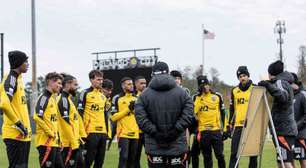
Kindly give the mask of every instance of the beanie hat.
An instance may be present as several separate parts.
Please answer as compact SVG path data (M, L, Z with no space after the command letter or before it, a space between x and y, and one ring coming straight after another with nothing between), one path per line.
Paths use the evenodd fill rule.
M169 69L168 65L164 62L157 62L152 68L152 75L165 74L169 73Z
M174 70L170 72L170 75L176 78L177 77L181 78L182 80L182 75L179 71L175 70Z
M209 79L208 81L207 76L205 76L201 75L197 77L197 80L198 86L203 85L208 85L209 83Z
M292 72L291 75L292 75L294 79L293 83L297 84L297 85L301 84L301 83L298 78L297 74Z
M269 65L268 70L269 74L275 76L283 72L284 70L284 65L282 61L279 60L274 62Z
M250 75L248 71L247 66L239 66L237 72L236 71L237 77L238 79L240 75L243 74L248 75L246 76L250 77Z
M22 65L28 58L24 52L19 51L15 50L17 51L10 51L8 54L9 61L11 69L15 69Z

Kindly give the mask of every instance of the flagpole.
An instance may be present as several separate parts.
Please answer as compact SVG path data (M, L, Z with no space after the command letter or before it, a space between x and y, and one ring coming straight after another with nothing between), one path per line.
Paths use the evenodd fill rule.
M205 68L204 64L204 60L205 62L204 57L205 59L204 54L204 40L205 42L204 33L204 24L202 24L202 31L201 29L202 37L202 75L206 75L205 74L204 66Z

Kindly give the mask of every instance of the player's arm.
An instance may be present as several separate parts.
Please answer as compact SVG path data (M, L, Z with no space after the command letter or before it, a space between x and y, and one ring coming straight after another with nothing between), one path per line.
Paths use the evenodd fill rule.
M62 131L65 137L71 137L70 140L71 143L74 143L75 137L75 135L73 131L74 129L69 118L70 109L70 105L68 99L65 97L61 97L59 101L58 102L58 108L60 113L60 117L64 120ZM71 144L74 145L76 144Z
M235 118L234 113L235 115L235 99L233 91L235 89L232 89L231 94L230 103L229 118L229 126L234 126Z
M41 95L36 104L34 117L33 118L37 125L39 125L49 137L53 137L53 139L56 135L56 131L55 133L48 125L45 121L44 119L44 115L46 111L48 105L49 99L47 96Z
M113 115L112 114L111 119L113 122L117 121L121 119L127 115L128 115L130 111L128 107L125 108L120 111L119 110L118 102L119 98L120 97L116 97L115 104L115 111Z
M222 126L224 127L225 125L225 108L223 98L221 94L219 93L217 93L217 95L219 98L219 107L221 119Z
M12 100L17 88L17 78L12 75L9 75L4 82L4 90L1 94L1 106L2 108L4 113L8 118L10 120L14 123L20 122L20 119L17 117L16 112L12 105L11 104Z
M82 118L83 118L85 108L86 104L87 91L85 90L83 90L79 96L78 99L78 104L77 108L79 113Z

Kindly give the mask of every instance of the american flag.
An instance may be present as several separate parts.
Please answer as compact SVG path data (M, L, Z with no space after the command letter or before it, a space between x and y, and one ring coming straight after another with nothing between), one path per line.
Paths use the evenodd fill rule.
M213 32L209 32L209 31L205 29L203 30L204 38L205 39L214 39L215 38L215 34Z

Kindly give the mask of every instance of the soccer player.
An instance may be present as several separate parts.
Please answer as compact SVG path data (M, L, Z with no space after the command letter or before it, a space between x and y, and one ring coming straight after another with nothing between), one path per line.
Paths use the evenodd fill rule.
M136 98L133 93L134 89L133 88L133 83L132 79L128 77L124 77L121 81L121 86L123 91L117 98L116 96L115 105L116 111L111 118L112 121L117 122L117 133L119 149L120 152L118 168L135 168L135 163L136 155L135 155L138 147L139 131L138 126L136 122L135 115L134 106Z
M89 72L89 77L91 84L90 88L86 89L82 91L78 100L78 110L83 120L85 129L87 136L85 140L86 141L85 146L86 153L85 158L85 164L86 168L90 168L94 161L94 168L101 168L103 165L105 156L107 136L107 129L105 115L105 106L107 99L100 90L103 82L103 73L98 70L93 70Z
M204 168L213 168L212 148L218 161L218 168L225 168L225 161L223 151L224 151L224 147L222 135L225 115L225 111L222 97L219 93L213 92L211 88L208 80L206 76L197 76L197 80L199 89L199 94L195 97L194 104L194 113L196 114L198 121L198 130L200 134L200 147L202 151L204 158Z
M237 161L237 154L241 137L242 131L246 117L251 91L254 86L252 80L250 79L250 75L248 70L246 66L240 66L237 71L236 74L238 79L240 83L235 87L232 89L231 94L230 108L229 125L227 129L227 135L231 134L232 129L234 129L231 145L231 154L230 159L229 168L234 168ZM249 168L256 168L257 166L257 157L252 156L254 157L250 157L249 166Z
M79 149L80 143L80 126L79 128L80 122L80 117L76 108L72 100L72 97L76 96L76 93L78 85L76 78L68 74L62 74L63 78L63 89L58 99L58 103L57 103L60 114L59 117L59 125L61 145L63 148L62 153L62 157L66 168L76 168L81 166L76 164L81 154Z
M55 72L51 72L46 75L45 80L46 84L46 88L43 92L39 97L36 103L34 115L33 117L36 124L36 132L35 141L37 149L39 153L39 158L41 168L59 168L64 166L59 150L60 142L59 136L58 119L59 119L58 112L57 102L56 97L60 91L62 87L62 76Z
M1 102L0 106L3 111L3 116L2 137L4 142L6 146L8 159L9 163L9 167L16 168L27 168L30 149L31 135L31 131L27 102L24 90L24 85L22 81L22 73L26 73L29 66L28 62L28 58L24 52L18 51L10 51L8 55L10 66L10 71L8 75L3 78L0 89L1 97Z

